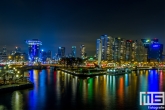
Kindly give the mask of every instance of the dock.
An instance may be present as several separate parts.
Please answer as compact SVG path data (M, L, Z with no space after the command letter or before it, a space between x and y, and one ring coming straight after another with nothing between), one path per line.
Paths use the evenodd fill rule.
M8 92L22 89L26 89L33 88L34 84L30 82L26 82L28 83L20 83L12 84L0 85L0 92Z
M88 73L84 72L86 73L81 72L83 73L79 72L73 71L66 69L58 69L69 74L80 77L91 77L96 76L105 75L108 73L105 71L101 71L103 70L99 71L99 70L94 72L93 73L90 69Z

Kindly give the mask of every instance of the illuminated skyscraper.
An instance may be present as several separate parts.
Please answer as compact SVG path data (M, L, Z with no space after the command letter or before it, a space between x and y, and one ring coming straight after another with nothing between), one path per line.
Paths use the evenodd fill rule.
M76 57L76 46L72 46L72 48L71 53L72 57Z
M113 50L113 60L116 62L125 61L125 45L126 41L123 39L119 37L114 39Z
M84 59L86 56L85 49L85 45L80 45L80 57Z
M65 47L59 47L58 50L58 57L60 58L65 57Z
M163 59L162 52L163 54L163 44L161 44L159 43L157 38L153 38L155 39L141 39L142 42L145 48L146 56L147 61L146 59L146 61L150 62L151 61L159 61Z
M96 50L96 58L98 58L98 53L100 41L100 39L102 43L101 44L102 51L101 52L102 56L101 54L102 57L100 58L103 60L112 60L113 59L112 54L113 56L113 45L112 47L113 43L113 39L114 40L111 36L103 35L99 37L101 38L99 39L97 39Z
M126 52L125 50L126 57L125 55L125 61L135 61L135 42L132 40L126 40L126 50L125 48Z
M148 54L148 58L149 62L151 60L161 61L163 57L163 44L155 43L153 43L149 45Z
M38 60L40 51L40 45L42 45L42 42L37 39L33 39L31 40L27 40L26 43L28 44L29 50L28 54L30 62L31 61L33 61Z

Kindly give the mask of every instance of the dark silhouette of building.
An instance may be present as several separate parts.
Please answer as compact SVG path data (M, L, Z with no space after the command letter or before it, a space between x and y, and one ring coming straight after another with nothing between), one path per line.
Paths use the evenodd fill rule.
M58 50L58 57L60 58L65 57L65 47L59 47Z

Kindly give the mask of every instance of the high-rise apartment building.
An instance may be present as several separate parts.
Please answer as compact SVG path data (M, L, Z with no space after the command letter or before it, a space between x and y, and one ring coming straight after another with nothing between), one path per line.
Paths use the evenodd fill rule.
M125 52L126 56L125 57L125 61L130 61L128 62L135 61L135 41L131 40L126 40L126 45Z
M96 57L98 60L99 51L101 51L101 59L103 60L107 60L115 62L121 62L121 63L126 61L127 62L133 62L135 61L140 62L144 62L149 61L155 59L158 61L162 60L163 58L162 54L163 52L163 45L159 43L158 44L158 39L154 38L155 39L143 39L134 41L132 40L126 40L122 38L118 37L119 38L113 38L109 36L105 35L103 35L99 38L101 39L97 39L96 46ZM101 49L99 49L100 47L101 44Z
M125 61L125 42L127 42L123 39L119 37L118 38L114 38L113 49L113 61L117 62L124 61Z
M112 47L113 41L114 40L111 36L103 35L99 37L101 38L99 39L97 39L96 46L96 58L98 58L98 54L100 41L101 41L101 49L102 47L101 52L101 59L104 60L112 60L113 56L112 58L113 49L113 45Z
M148 61L147 60L147 48L145 48L145 46L142 41L143 40L136 40L135 43L135 61L140 62Z

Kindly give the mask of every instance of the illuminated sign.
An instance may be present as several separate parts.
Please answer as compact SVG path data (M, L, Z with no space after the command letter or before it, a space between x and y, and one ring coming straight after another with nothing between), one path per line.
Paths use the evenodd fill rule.
M159 47L159 45L153 45L153 47Z
M150 40L146 40L146 42L150 42Z
M38 40L27 40L26 43L30 45L38 45L36 44L41 45L42 45L42 42Z
M151 42L151 40L149 39L141 39L141 41L145 44L150 44Z

